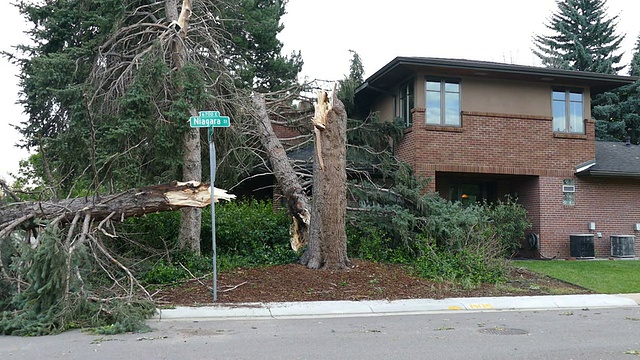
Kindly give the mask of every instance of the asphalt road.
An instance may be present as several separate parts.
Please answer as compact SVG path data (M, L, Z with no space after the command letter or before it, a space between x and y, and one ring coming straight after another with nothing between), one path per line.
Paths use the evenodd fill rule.
M150 333L103 336L73 331L54 336L24 338L0 336L0 359L178 359L182 360L195 359L628 359L640 357L640 307L625 308L603 309L526 311L455 312L438 314L290 319L192 321L149 321L154 331Z

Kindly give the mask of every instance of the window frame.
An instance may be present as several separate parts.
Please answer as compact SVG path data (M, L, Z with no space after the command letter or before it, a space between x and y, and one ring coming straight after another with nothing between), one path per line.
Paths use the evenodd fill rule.
M575 196L577 188L575 179L563 179L562 191L563 193L563 206L575 206Z
M552 129L554 133L579 134L586 134L585 119L585 100L584 89L578 88L551 88L551 102L552 124ZM560 103L562 101L564 113L564 121L563 128L556 128L557 121L555 116L556 112L556 103ZM571 129L575 119L572 118L573 113L572 109L572 105L577 103L580 103L580 117L576 123L581 125L579 131L572 131ZM571 94L580 94L580 102L572 100ZM563 100L556 99L555 94L563 94Z
M398 88L398 111L397 116L402 119L406 127L411 127L413 124L412 111L415 106L415 79L412 78L408 80L401 83Z
M425 96L425 124L431 126L462 127L462 118L461 114L462 102L462 87L461 80L453 78L444 78L427 76L424 81L425 89L424 88ZM439 98L440 105L439 110L439 122L430 122L429 109L430 111L429 102L429 93L435 93L437 92L429 89L428 83L435 83L438 82L441 88L437 91ZM447 123L447 94L457 94L457 109L456 113L457 117L454 124ZM453 84L457 85L457 91L455 92L446 90L448 84Z

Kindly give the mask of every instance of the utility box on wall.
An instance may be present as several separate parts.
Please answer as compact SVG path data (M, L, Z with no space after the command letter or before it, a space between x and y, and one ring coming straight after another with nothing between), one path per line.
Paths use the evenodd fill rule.
M610 235L611 245L611 257L635 257L635 235Z
M574 234L570 236L570 256L576 258L595 258L594 234Z

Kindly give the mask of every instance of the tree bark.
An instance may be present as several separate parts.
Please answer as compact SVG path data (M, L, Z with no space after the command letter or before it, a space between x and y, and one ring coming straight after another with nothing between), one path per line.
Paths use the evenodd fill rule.
M201 250L200 245L201 224L202 212L200 208L195 207L181 208L179 239L178 242L180 249L188 249L196 253L200 254ZM201 152L200 138L198 128L191 128L185 135L183 147L183 180L188 181L200 181L202 177Z
M330 100L325 92L319 93L313 122L315 135L316 150L314 154L313 177L313 200L311 218L309 243L301 262L311 269L344 269L351 266L347 253L347 244L345 224L346 220L346 135L347 121L346 112L342 103L336 96L335 89Z
M256 112L257 122L257 128L261 143L269 158L274 175L284 194L287 201L288 212L292 216L293 220L290 243L293 250L298 251L308 242L309 234L309 227L311 216L311 208L310 203L283 147L273 130L269 116L267 112L264 97L260 94L254 93L252 99L253 105Z
M201 208L210 204L210 184L195 182L174 182L169 184L165 184L130 190L121 193L102 196L76 198L60 200L14 203L0 207L0 239L8 234L16 225L34 218L41 219L59 219L59 221L71 221L79 212L89 216L94 220L102 220L109 217L115 220L122 220L128 217L136 216L163 211L171 211L187 207ZM214 199L230 200L236 197L220 189L214 189Z
M172 57L176 70L179 71L184 67L186 56L183 42L186 37L191 13L191 0L183 0L179 16L177 9L177 0L165 0L165 9L168 21L177 24L178 38L173 42ZM199 128L189 128L186 133L183 139L183 162L182 173L183 181L201 181L202 177L201 148ZM180 249L188 249L198 254L201 252L200 243L201 223L202 211L198 208L184 208L180 210L181 214L178 244ZM196 109L192 108L190 110L192 117L197 115ZM185 90L181 88L177 88L178 93Z

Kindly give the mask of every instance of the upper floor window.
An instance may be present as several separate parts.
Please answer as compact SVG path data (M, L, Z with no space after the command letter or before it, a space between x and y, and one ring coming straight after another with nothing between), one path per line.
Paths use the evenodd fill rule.
M412 126L413 121L411 112L415 105L414 102L414 81L412 80L407 82L400 85L399 90L400 107L399 112L399 116L404 122L407 127Z
M432 80L428 79L426 82L426 124L449 126L461 126L460 103L460 85L458 81L442 80Z
M558 132L579 133L583 134L585 132L584 125L583 102L583 95L581 91L571 90L553 90L552 95L553 132Z

